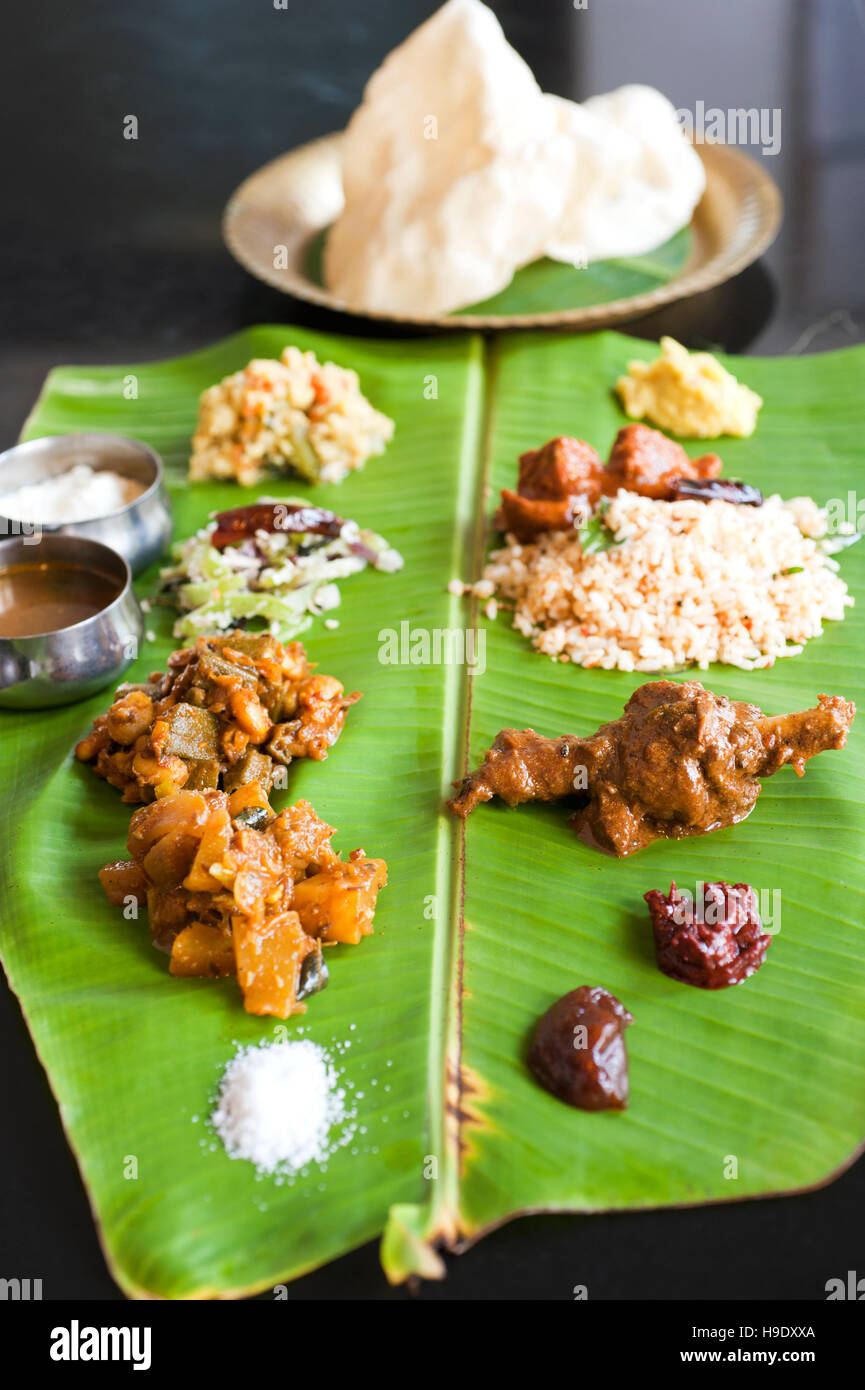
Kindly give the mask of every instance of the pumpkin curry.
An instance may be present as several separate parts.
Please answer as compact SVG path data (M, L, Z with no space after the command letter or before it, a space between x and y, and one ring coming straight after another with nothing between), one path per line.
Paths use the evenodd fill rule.
M180 790L139 808L131 819L128 842L129 860L107 864L99 876L109 901L117 907L135 902L148 908L152 945L170 954L170 974L181 977L237 977L247 1012L284 1018L305 1011L304 999L327 985L327 972L321 948L337 943L356 944L371 930L378 893L387 881L387 865L355 848L344 861L329 843L335 831L318 817L309 802L300 801L275 815L260 784L247 781L229 792L214 790Z

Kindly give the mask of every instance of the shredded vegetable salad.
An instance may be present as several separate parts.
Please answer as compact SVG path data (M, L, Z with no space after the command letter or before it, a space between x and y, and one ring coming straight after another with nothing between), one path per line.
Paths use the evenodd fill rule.
M283 642L308 629L314 617L332 611L341 603L338 581L369 566L388 573L401 569L404 559L381 535L296 498L280 503L261 498L257 504L216 515L201 531L172 549L173 565L161 571L160 601L173 604L182 614L173 628L174 636L192 641L199 636L245 626L265 628Z

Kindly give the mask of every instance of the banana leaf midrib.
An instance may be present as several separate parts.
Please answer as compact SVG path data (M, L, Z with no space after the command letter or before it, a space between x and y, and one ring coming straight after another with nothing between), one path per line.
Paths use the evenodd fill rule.
M442 1234L448 1237L457 1227L459 1207L459 1135L447 1126L448 1057L454 1050L459 1057L459 990L453 974L460 969L453 927L462 897L462 856L455 856L455 839L459 830L449 818L439 818L439 834L437 902L448 905L445 913L436 912L435 952L432 985L432 1013L439 1018L439 1027L430 1037L430 1067L429 1080L431 1153L442 1153L442 1172L435 1186L426 1230L430 1242ZM487 449L490 403L489 383L485 369L486 355L480 339L473 337L481 364L479 389L473 395L463 439L457 523L454 528L453 576L465 574L474 547L466 543L474 538L482 508L484 474L482 465ZM446 704L447 744L443 761L442 800L448 796L451 782L460 775L467 756L466 743L470 703L470 688L462 665L447 666ZM455 629L465 626L462 598L452 594L448 605L450 626Z

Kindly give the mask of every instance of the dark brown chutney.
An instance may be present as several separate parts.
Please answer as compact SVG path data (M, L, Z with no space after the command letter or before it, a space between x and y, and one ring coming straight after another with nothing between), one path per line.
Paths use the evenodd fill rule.
M528 1057L528 1066L537 1081L559 1099L570 1105L590 1111L626 1108L628 1100L628 1064L623 1030L634 1020L621 1002L603 988L582 986L569 992L553 1004L538 1022Z
M739 984L755 972L764 961L771 937L763 932L755 890L743 882L733 885L720 881L702 884L699 896L693 901L672 883L668 896L655 889L644 895L649 908L654 935L656 958L659 969L671 978L700 988L717 989Z

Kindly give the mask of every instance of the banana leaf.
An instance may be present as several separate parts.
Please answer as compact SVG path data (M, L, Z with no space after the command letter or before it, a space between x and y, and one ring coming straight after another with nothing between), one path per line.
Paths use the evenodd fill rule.
M483 806L467 822L465 889L460 950L462 1066L469 1092L458 1225L465 1241L519 1209L595 1211L719 1201L806 1189L826 1183L858 1155L865 1133L865 893L862 729L854 725L847 749L814 760L801 780L789 768L765 782L756 809L744 824L700 838L658 842L624 862L608 860L577 841L559 808ZM721 359L766 401L753 437L689 445L692 456L714 447L723 457L725 474L784 495L846 500L860 477L865 348L800 359ZM489 481L494 493L513 479L515 454L529 443L572 431L606 454L623 417L610 388L628 359L653 357L655 347L606 333L592 339L506 338L494 356L495 405L489 450ZM584 735L617 714L644 676L575 668L540 658L501 616L487 627L486 672L474 681L469 744L472 765L502 726ZM676 983L657 971L643 892L717 879L750 883L774 909L771 944L764 967L741 987L711 992ZM601 984L624 1002L636 1019L627 1034L632 1098L626 1116L574 1114L533 1083L524 1064L527 1035L538 1015L568 988ZM858 605L798 655L752 673L721 665L695 675L716 692L755 702L770 713L808 708L824 690L862 702L864 546L855 546L839 558Z
M447 999L447 912L454 891L449 827L437 814L460 730L461 681L456 667L382 665L378 632L403 621L430 631L459 624L458 604L446 584L465 564L461 543L470 523L483 391L482 354L477 339L443 339L411 350L402 344L348 342L280 327L243 332L208 351L154 366L61 369L52 374L25 432L29 436L94 427L147 439L165 457L179 538L203 525L211 509L233 507L258 495L306 496L383 534L405 556L405 568L395 576L366 571L343 582L338 631L317 627L303 635L312 660L365 696L325 763L293 765L277 807L305 796L338 832L335 842L344 852L358 845L389 863L390 883L381 896L373 935L357 946L329 950L330 984L304 1015L285 1024L244 1014L235 980L182 982L168 978L166 958L150 949L146 921L127 921L107 906L95 876L101 864L123 855L130 810L112 789L71 758L72 745L108 701L109 691L69 709L3 717L0 759L6 792L2 895L2 957L49 1077L95 1211L109 1266L127 1295L178 1298L237 1295L283 1281L379 1234L393 1202L418 1200L423 1155L440 1150L443 1107L438 1045ZM397 422L396 445L338 488L277 481L243 494L232 484L185 485L190 442L200 390L255 357L277 356L288 341L358 370L368 396ZM257 1179L250 1163L228 1159L206 1124L222 1068L235 1046L285 1036L310 1038L328 1048L356 1097L358 1131L351 1145L291 1187ZM126 679L166 667L173 613L154 608L145 619L154 636ZM441 902L441 931L425 912L427 900ZM156 574L141 576L139 593L153 593Z
M6 790L0 947L83 1174L112 1273L130 1297L235 1297L284 1282L383 1232L382 1259L389 1279L442 1274L437 1245L458 1248L519 1211L618 1209L723 1200L803 1189L826 1182L856 1156L865 1130L865 876L862 861L862 739L855 725L847 750L812 761L802 782L788 768L769 781L746 823L698 840L655 844L627 862L611 861L581 845L554 807L480 808L464 828L439 812L449 784L505 724L583 735L616 714L641 677L556 665L532 652L504 615L487 624L484 666L384 664L378 659L383 629L461 629L472 615L446 584L478 571L493 492L513 480L515 454L557 433L578 433L605 453L623 418L610 387L631 356L652 356L653 347L612 333L583 337L512 336L486 349L472 336L386 344L279 327L249 330L205 352L155 365L55 370L26 428L27 437L88 427L144 437L166 457L180 537L240 498L231 484L185 485L184 472L199 391L222 375L291 341L359 370L365 392L398 423L389 451L339 487L314 489L315 500L383 533L407 559L399 576L364 573L343 582L338 631L317 624L304 636L313 660L365 695L325 764L295 767L277 805L308 796L346 850L359 844L391 865L372 938L331 952L331 986L285 1025L244 1014L234 981L173 981L140 922L124 922L102 897L95 871L123 851L129 812L114 791L69 757L106 695L61 711L3 715L0 766ZM228 1158L204 1123L234 1043L307 1036L332 1050L356 1101L358 1134L327 1163L283 1187ZM755 437L720 444L727 475L824 502L857 487L865 349L816 358L727 361L766 401ZM709 993L676 984L656 971L642 892L719 876L779 894L766 965L738 989ZM631 1105L625 1114L588 1115L563 1106L533 1084L525 1068L526 1041L536 1016L568 988L602 983L630 1008ZM861 611L855 609L799 655L762 672L710 669L705 684L773 712L809 706L821 690L861 699ZM171 614L152 611L153 637L131 678L161 667L171 647ZM840 561L854 594L861 594L865 547L853 547ZM274 496L314 494L294 481L267 484Z

